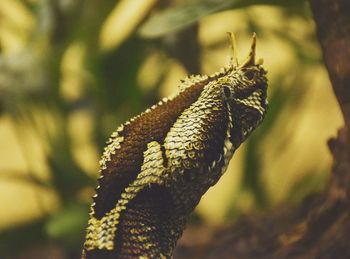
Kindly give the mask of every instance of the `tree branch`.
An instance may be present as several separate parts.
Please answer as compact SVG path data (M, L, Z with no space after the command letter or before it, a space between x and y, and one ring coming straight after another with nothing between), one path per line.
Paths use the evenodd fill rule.
M347 0L311 0L310 3L316 24L318 38L321 45L325 64L327 68L335 94L337 98L345 120L345 124L349 129L350 121L350 14L350 2Z

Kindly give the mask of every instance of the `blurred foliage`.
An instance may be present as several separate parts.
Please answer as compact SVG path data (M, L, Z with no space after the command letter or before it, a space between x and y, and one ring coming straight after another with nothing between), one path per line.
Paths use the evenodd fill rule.
M247 26L245 33L250 34L255 30L262 40L270 35L284 42L299 62L287 77L276 73L270 84L270 108L264 123L251 137L245 146L242 174L238 190L231 197L227 217L231 219L240 214L239 202L247 191L253 198L253 208L267 208L273 204L263 179L264 144L286 114L300 109L310 79L302 75L308 67L321 64L320 56L290 33L285 23L266 30L248 9L253 6L272 5L283 13L285 20L295 18L310 21L309 11L305 1L246 0L194 1L186 4L182 1L145 1L140 6L139 1L28 0L4 1L0 2L0 27L7 28L0 31L0 109L1 119L8 117L26 164L27 171L22 174L5 172L0 175L3 179L7 177L53 191L57 200L57 209L43 209L39 217L9 227L0 233L0 257L12 256L28 247L48 244L62 247L67 257L74 251L78 252L83 241L90 199L94 188L97 169L97 157L101 154L106 140L117 125L157 102L169 76L169 66L175 62L193 72L201 68L200 51L190 51L180 55L190 43L196 48L201 48L197 33L203 19L210 14L233 10L244 10ZM309 172L292 187L285 200L296 202L325 182L324 178ZM26 132L35 135L42 151L41 160L32 154L33 150ZM308 42L315 45L314 33L307 33ZM288 139L280 139L277 143L282 151ZM140 75L146 62L150 63L140 83ZM39 164L43 164L46 175L37 173ZM286 132L294 133L292 128L285 128ZM197 213L195 223L202 219ZM82 123L74 125L77 118Z
M183 28L199 21L203 17L221 11L243 8L255 5L268 5L279 6L289 8L289 11L294 10L302 11L305 10L304 6L305 0L290 1L268 0L206 0L202 1L196 1L184 4L180 4L174 7L163 10L152 17L140 27L139 32L143 37L150 38L165 36L167 34Z

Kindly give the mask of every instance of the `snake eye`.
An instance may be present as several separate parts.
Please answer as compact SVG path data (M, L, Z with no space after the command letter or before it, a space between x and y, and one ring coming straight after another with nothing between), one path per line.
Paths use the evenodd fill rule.
M250 81L254 80L256 75L254 71L250 70L249 70L245 72L244 75L246 79Z
M229 86L225 85L222 86L223 95L225 99L229 99L231 96L231 90Z

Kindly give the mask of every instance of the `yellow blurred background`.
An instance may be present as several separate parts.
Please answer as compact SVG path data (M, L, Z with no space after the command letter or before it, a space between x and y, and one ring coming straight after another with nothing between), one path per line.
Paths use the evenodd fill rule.
M161 47L162 40L149 38L138 32L141 26L163 9L183 4L179 1L169 1L168 6L153 0L138 1L134 0L110 1L102 8L97 0L82 6L72 1L51 1L27 0L0 0L0 205L0 229L4 231L45 218L48 236L59 237L51 220L61 213L67 203L74 200L87 206L78 213L86 213L92 195L103 143L117 126L163 97L175 93L181 80L188 74L184 65ZM200 51L200 66L202 74L212 74L228 62L230 53L226 31L234 31L238 42L238 54L241 60L247 55L250 38L254 30L258 35L257 55L264 59L264 66L269 70L271 118L265 120L260 131L254 133L251 140L241 146L234 156L226 173L218 183L206 193L195 211L204 224L220 225L243 213L261 209L267 209L282 203L298 204L306 194L322 190L327 182L332 161L326 143L327 139L334 135L343 122L323 64L320 50L315 36L314 25L307 6L303 5L301 10L291 10L285 7L259 5L212 13L201 18L198 22L198 47ZM69 190L66 198L64 186L58 191L53 178L57 156L63 159L57 159L59 165L71 157L73 166L62 166L64 172L78 168L86 177L86 184L78 185L76 192ZM114 61L124 65L131 71L126 80L115 81L106 79L109 74L118 77L127 76L116 67L110 66ZM139 57L130 57L141 48L143 50ZM112 84L111 89L104 90L106 82ZM244 177L248 171L252 174L252 178ZM114 92L112 82L119 84ZM127 84L127 79L132 81L133 87Z

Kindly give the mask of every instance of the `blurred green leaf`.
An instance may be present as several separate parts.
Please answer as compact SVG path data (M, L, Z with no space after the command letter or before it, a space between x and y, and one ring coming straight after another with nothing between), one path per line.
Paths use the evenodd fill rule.
M202 17L210 14L216 12L223 10L231 5L231 1L221 1L202 1L199 3L176 6L176 7L167 9L154 15L148 20L140 27L139 32L142 37L149 38L154 38L162 36L172 31L178 30L193 23L197 21Z
M36 244L43 243L45 242L46 238L45 232L43 230L43 225L46 219L47 218L42 218L38 220L34 220L30 222L15 226L7 230L0 231L0 255L3 259L7 254L11 254L15 252L22 251L26 248L30 247Z
M290 189L287 197L286 200L291 202L295 204L302 202L303 198L312 193L314 193L319 192L325 188L326 180L327 177L329 177L329 173L323 172L324 173L318 172L310 172L306 173L298 180L292 185Z
M54 215L46 222L45 229L48 236L63 243L64 245L69 246L77 246L82 244L85 233L85 228L87 223L88 217L88 206L78 203L72 203L65 207L60 211Z
M145 38L154 38L161 37L171 32L177 31L198 21L203 17L220 11L242 8L253 5L274 5L288 7L300 8L303 6L304 0L294 0L296 1L288 0L281 1L275 0L205 0L192 3L180 5L163 10L151 17L140 27L139 32L140 35Z

